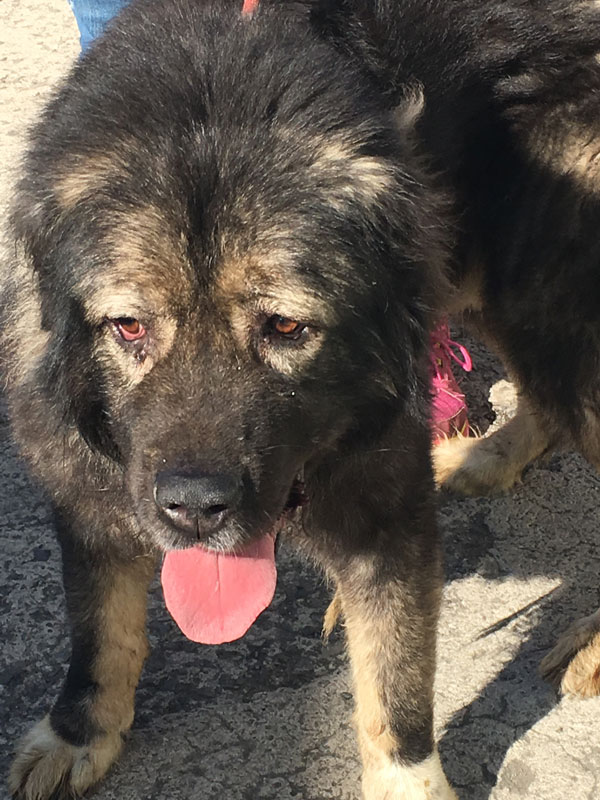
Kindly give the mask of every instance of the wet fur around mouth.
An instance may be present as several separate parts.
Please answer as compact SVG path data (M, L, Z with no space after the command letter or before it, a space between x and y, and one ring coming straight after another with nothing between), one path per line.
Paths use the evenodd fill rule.
M44 800L86 790L108 770L133 719L133 693L146 653L145 596L158 559L166 549L187 543L158 506L154 489L166 474L235 487L228 499L196 538L228 550L259 537L283 514L302 517L290 538L330 575L344 622L354 677L357 731L364 767L363 790L366 800L452 800L434 745L432 706L436 624L443 580L430 449L427 345L430 325L448 307L474 317L504 355L522 387L524 410L513 430L525 431L517 459L528 459L542 444L529 423L541 421L553 442L567 438L598 464L598 172L599 10L592 4L482 0L262 2L252 18L241 18L238 1L135 0L69 74L34 127L11 214L15 256L6 282L1 344L13 433L26 459L54 505L73 642L73 663L50 713L19 746L10 788L22 800ZM519 472L497 466L507 441L479 450L479 483ZM455 451L445 470L472 488L468 464ZM593 659L596 628L590 624L577 675ZM178 505L191 513L190 494Z

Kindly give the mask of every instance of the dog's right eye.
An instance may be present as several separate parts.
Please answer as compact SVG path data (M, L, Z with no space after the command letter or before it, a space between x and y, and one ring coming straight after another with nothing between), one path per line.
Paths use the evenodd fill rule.
M146 330L139 320L129 317L121 317L110 320L123 340L130 342L131 341L138 341L142 339L146 336Z

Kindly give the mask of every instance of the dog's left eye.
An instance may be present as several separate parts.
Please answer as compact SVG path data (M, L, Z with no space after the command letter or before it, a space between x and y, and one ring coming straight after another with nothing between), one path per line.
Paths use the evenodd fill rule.
M274 339L293 341L299 341L308 330L307 324L285 317L278 315L273 315L265 322L264 335L266 339Z

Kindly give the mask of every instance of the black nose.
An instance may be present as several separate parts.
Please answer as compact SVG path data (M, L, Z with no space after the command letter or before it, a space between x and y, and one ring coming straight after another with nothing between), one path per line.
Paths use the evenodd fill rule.
M240 480L228 474L209 474L201 472L188 472L167 470L157 474L155 482L155 500L161 514L165 516L172 525L182 532L188 534L195 540L201 539L206 535L216 532L231 514L236 511L240 503L242 493Z

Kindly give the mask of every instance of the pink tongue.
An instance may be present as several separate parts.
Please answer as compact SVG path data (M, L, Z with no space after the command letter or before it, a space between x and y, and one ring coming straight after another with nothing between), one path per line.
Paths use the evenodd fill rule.
M259 615L270 603L274 594L277 576L274 555L274 536L267 535L252 543L238 554L223 554L197 547L184 550L169 551L164 558L161 578L166 606L184 634L191 640L206 644L218 644L235 640L243 636Z

